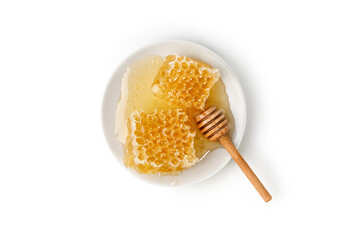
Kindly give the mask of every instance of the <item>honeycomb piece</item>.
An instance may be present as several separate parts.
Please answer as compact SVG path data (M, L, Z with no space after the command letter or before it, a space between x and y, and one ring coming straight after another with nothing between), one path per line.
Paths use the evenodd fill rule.
M189 124L189 119L187 115L183 110L178 109L176 110L156 110L152 113L146 113L142 110L133 112L130 118L130 138L128 139L131 151L130 154L133 162L127 164L136 169L140 173L144 173L148 174L176 172L192 166L198 161L195 154L194 141L195 131L192 131Z
M209 96L210 90L217 81L218 81L220 74L218 69L214 69L202 62L186 57L174 55L169 55L159 70L155 77L153 86L152 87L152 91L154 95L164 100L186 108L204 109L205 102Z

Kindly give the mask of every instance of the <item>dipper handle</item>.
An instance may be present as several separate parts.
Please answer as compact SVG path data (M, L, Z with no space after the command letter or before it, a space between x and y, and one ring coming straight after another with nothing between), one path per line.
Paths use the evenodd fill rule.
M232 157L237 164L251 183L266 203L267 202L269 201L273 198L255 174L237 150L236 148L231 141L226 135L222 136L219 140Z

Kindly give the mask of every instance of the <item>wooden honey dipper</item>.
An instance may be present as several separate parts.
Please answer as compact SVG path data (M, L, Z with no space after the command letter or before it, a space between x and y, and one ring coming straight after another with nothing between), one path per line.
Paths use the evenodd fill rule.
M211 106L199 114L195 116L195 121L198 128L203 135L211 141L219 140L224 147L229 153L240 168L258 192L264 200L266 202L270 201L273 198L243 158L238 151L226 134L229 132L229 127L228 122L223 113L214 106Z

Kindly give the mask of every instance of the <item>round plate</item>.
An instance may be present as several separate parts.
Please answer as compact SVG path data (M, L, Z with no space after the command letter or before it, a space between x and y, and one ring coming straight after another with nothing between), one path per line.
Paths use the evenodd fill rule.
M122 78L128 67L134 62L147 56L154 55L164 56L176 53L176 54L191 57L205 62L209 64L213 67L219 69L221 78L225 85L229 99L230 107L234 117L236 126L234 130L233 139L235 146L239 147L245 129L246 117L246 107L244 95L240 84L234 73L225 61L210 49L195 43L186 41L169 41L151 45L141 49L131 55L122 62L115 72L107 86L104 97L102 107L102 115L103 129L108 143L113 153L120 161L122 166L134 176L149 183L165 186L175 186L194 183L202 181L212 176L222 169L227 164L231 158L225 149L217 149L211 152L200 162L194 166L181 172L181 175L171 176L145 175L137 173L134 169L126 168L122 160L124 156L122 146L114 135L115 121L115 111L117 103L120 97L120 93Z

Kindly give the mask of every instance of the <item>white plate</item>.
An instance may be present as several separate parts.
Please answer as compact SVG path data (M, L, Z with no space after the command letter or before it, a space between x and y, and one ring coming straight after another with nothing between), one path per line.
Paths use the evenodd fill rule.
M212 176L222 169L227 164L231 158L229 154L223 149L217 149L208 154L201 162L190 168L183 171L180 175L174 176L143 175L136 172L135 170L126 168L123 162L123 150L121 145L114 135L115 117L115 111L117 103L120 97L120 90L122 77L128 67L134 62L147 56L154 55L164 56L175 53L204 61L220 71L222 81L224 82L229 99L231 110L235 119L235 128L233 138L234 145L239 147L245 129L246 117L246 106L243 92L239 82L234 73L224 60L211 50L196 43L184 41L168 41L151 45L141 49L131 55L122 62L115 72L108 85L104 96L102 108L102 115L103 129L108 143L113 153L120 161L122 166L134 176L149 183L165 186L174 186L200 182Z

